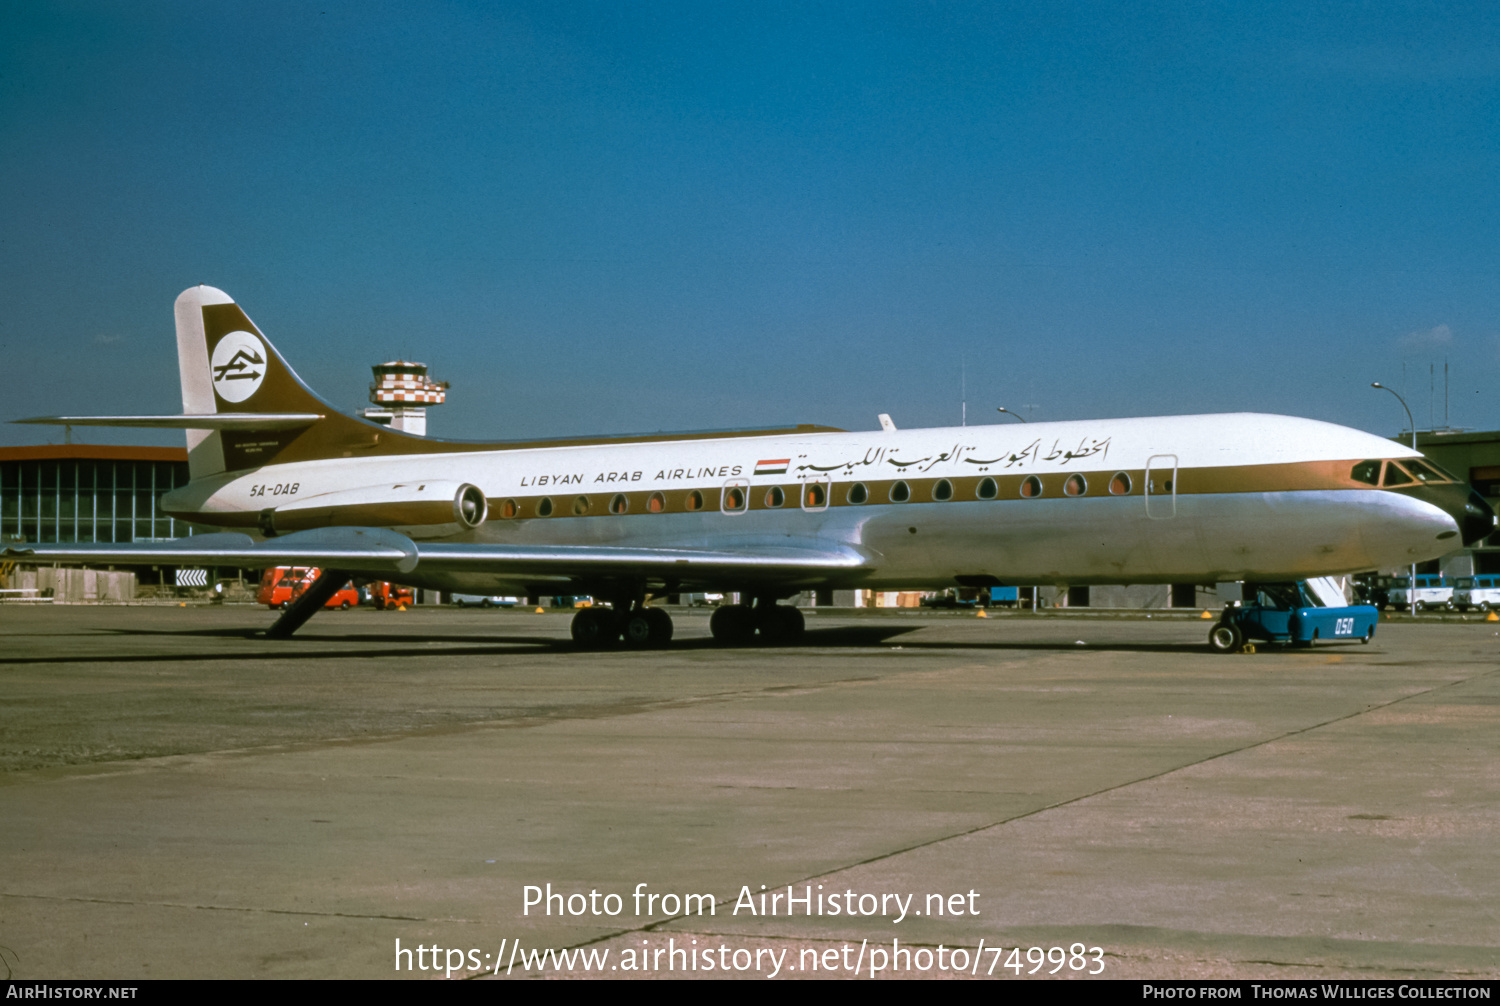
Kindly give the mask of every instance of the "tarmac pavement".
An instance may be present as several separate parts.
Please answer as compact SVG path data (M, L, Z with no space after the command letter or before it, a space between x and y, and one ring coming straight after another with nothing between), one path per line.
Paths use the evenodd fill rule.
M1036 976L1116 978L1500 977L1500 623L1382 624L1374 642L1219 657L1205 647L1207 621L955 616L811 617L804 647L719 649L707 637L707 615L679 611L672 649L581 653L568 647L566 615L507 611L326 612L285 642L256 637L273 616L250 607L54 607L0 608L0 958L16 978L417 977L527 975L637 977L850 977L1010 977L1058 947ZM589 949L563 969L537 951Z

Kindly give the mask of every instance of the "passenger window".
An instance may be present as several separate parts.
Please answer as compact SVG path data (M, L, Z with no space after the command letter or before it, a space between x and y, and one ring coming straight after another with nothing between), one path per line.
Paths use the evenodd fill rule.
M1020 496L1027 498L1032 498L1039 497L1042 493L1042 484L1039 478L1033 475L1027 477L1022 483L1020 489Z
M652 493L648 499L647 505L649 512L656 513L664 512L665 506L665 499L663 493L658 491Z
M701 492L697 490L693 490L687 496L685 502L685 506L688 511L700 511L703 507L703 498Z
M978 485L976 492L977 498L986 500L993 499L998 495L998 486L995 480L990 477L985 477Z
M1132 484L1129 474L1122 471L1115 474L1112 478L1109 487L1110 493L1114 495L1128 495L1132 489Z
M628 510L628 498L623 494L615 494L610 501L609 508L610 512L617 515L626 513Z
M583 515L587 513L590 507L590 499L586 496L579 496L575 498L572 508L573 515Z
M741 481L727 483L723 488L721 496L721 510L725 513L735 514L745 512L748 508L748 483Z
M856 505L864 504L868 499L868 491L866 486L860 482L856 482L849 487L846 498L848 503Z
M767 490L764 500L764 505L768 508L779 508L783 506L785 501L785 494L781 487L777 486L772 486Z
M828 491L829 487L827 480L817 480L804 484L802 491L803 509L812 512L820 511L826 508L828 504L829 495Z
M548 497L542 497L537 504L537 513L539 517L548 517L552 515L554 508L552 500Z
M1075 473L1068 477L1064 486L1064 491L1067 496L1081 496L1087 493L1087 485L1085 480L1082 475Z
M1381 462L1377 460L1368 460L1355 465L1351 473L1351 478L1360 482L1372 485L1378 485Z
M937 501L948 501L952 499L953 493L953 487L951 482L946 479L941 479L934 485L933 492L933 499Z
M905 480L895 482L892 486L889 493L889 497L892 502L901 503L909 501L911 494L910 486Z
M502 518L508 519L515 518L520 510L517 501L513 499L505 499L500 508L500 514Z

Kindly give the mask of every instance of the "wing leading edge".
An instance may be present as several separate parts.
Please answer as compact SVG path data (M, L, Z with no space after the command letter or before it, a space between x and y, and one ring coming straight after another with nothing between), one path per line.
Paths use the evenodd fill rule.
M388 529L343 527L309 530L257 542L242 533L214 533L164 542L109 545L44 545L5 548L0 556L9 560L71 564L132 565L214 565L257 569L285 565L314 566L382 577L409 576L415 580L454 574L485 574L544 582L586 582L630 579L682 584L817 580L835 574L856 574L873 569L873 556L855 547L748 542L726 549L419 543Z

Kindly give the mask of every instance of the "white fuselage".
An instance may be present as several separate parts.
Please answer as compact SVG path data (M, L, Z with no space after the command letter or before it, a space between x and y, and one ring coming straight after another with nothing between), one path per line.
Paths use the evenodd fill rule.
M986 576L1005 584L1165 582L1297 578L1394 566L1435 557L1457 547L1455 518L1431 502L1349 481L1347 468L1363 460L1418 456L1382 438L1332 424L1278 416L1235 414L853 433L831 432L626 441L566 446L495 447L433 444L434 453L286 463L201 479L170 494L166 508L199 523L253 528L253 515L429 482L478 486L489 502L489 515L476 529L438 521L392 526L416 539L477 543L751 549L771 544L834 543L855 547L872 558L866 568L817 583L826 587L929 588ZM422 575L413 579L431 586L491 593L524 593L525 583L477 574Z

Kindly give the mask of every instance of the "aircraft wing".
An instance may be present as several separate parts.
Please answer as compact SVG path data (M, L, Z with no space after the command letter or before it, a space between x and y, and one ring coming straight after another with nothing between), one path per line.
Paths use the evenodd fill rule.
M386 578L406 575L474 573L545 582L610 581L633 579L678 583L815 579L834 574L853 574L873 567L872 555L847 545L746 541L729 548L663 548L595 545L536 545L419 543L388 529L339 527L298 532L258 542L240 533L215 533L161 542L74 545L66 544L9 547L0 552L0 559L90 565L208 565L258 569L284 565L315 566Z
M118 544L48 544L13 546L0 551L0 558L14 561L121 566L160 565L212 565L260 569L280 565L319 566L385 574L410 572L417 564L416 544L401 534L377 528L333 528L312 530L259 542L241 533L215 533L165 541Z

